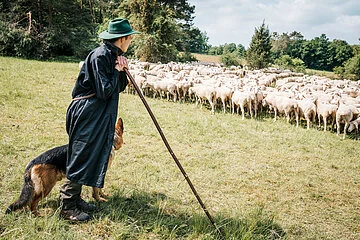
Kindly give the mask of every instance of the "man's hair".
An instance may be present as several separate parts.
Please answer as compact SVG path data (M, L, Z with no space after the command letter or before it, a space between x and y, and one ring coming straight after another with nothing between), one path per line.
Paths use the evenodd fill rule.
M111 42L109 43L114 43L115 42L121 38L127 38L126 39L131 35L126 35L128 36L120 37L120 38L108 39L105 41Z
M115 38L113 39L108 39L103 41L106 41L112 43L116 42L119 38Z

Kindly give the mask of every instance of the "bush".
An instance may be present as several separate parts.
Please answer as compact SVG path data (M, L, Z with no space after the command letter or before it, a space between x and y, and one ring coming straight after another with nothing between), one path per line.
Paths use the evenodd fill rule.
M0 22L0 55L7 56L21 57L30 58L34 58L36 55L36 58L41 59L48 57L48 44L44 40L41 35L35 35L32 33L28 33L23 30L10 27L4 22Z
M225 66L237 66L241 65L240 60L237 55L236 52L231 52L233 53L228 53L221 55L220 60Z
M194 56L189 52L180 52L177 57L178 57L178 61L181 62L191 62L198 61L196 57Z
M333 72L339 76L340 78L344 78L345 76L345 68L341 66L337 66L339 67L334 67Z
M347 76L351 79L356 80L360 79L360 55L357 55L347 61L345 64L345 72Z
M281 68L288 69L292 71L300 72L304 72L306 68L304 63L301 59L297 58L293 59L288 55L282 55L281 57L275 60L275 64L279 66Z

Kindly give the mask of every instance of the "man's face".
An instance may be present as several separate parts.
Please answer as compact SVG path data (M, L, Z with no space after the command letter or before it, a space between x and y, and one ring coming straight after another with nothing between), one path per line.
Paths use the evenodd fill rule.
M114 44L114 45L118 47L125 53L127 51L130 44L133 38L133 35L129 35L125 37L123 37L117 40Z

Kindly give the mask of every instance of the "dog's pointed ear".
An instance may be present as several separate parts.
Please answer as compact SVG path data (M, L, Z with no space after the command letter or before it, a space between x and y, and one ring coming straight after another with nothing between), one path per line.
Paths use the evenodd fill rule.
M124 130L123 121L121 117L120 118L119 117L116 125L116 129L119 130L123 131Z

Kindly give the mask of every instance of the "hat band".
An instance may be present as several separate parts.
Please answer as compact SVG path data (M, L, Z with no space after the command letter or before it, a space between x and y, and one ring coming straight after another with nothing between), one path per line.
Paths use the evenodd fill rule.
M108 31L108 33L113 34L125 34L130 32L133 30L129 30L127 31L122 32L118 31Z

